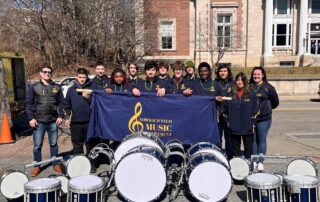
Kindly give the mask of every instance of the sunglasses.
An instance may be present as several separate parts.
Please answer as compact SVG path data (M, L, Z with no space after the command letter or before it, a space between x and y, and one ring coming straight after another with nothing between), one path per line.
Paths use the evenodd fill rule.
M46 74L50 74L51 76L52 72L50 71L42 71L42 73Z

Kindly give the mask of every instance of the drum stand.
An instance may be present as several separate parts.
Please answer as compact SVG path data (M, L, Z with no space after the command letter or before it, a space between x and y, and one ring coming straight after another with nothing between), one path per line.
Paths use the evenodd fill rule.
M114 160L114 151L111 149L110 149L108 145L104 143L100 143L93 148L88 155L88 158L92 160L96 159L101 154L102 154L107 157L108 161L110 164L110 170L111 171L107 172L107 177L106 175L105 180L106 184L104 188L105 190L105 195L107 196L108 189L109 189L113 180L114 176L115 163Z

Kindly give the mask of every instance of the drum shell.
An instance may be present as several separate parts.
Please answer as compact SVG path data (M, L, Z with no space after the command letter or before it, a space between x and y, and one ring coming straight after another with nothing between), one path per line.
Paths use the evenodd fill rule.
M52 178L41 178L43 179L38 179L30 181L29 182L25 184L24 188L26 193L39 193L50 192L58 190L61 188L61 184L59 180ZM57 181L53 184L45 186L37 187L29 187L28 184L29 183L36 181L43 180L46 179L56 180Z
M39 179L33 180L25 184L24 189L25 187L26 200L24 201L29 202L45 202L49 201L52 202L56 202L60 194L59 189L60 191L61 185L60 181L56 179L51 178L42 178L44 179ZM29 183L35 182L36 181L47 180L50 179L53 183L49 185L39 186L34 186L32 187Z
M2 176L0 180L0 187L1 187L0 191L2 195L8 199L15 199L23 196L24 194L24 184L28 182L29 180L28 176L24 173L20 171L14 170L7 170ZM13 185L16 186L14 187L20 189L21 193L14 193L15 196L6 196L6 193L2 193L2 186L6 186L2 183L5 183L5 179L8 177L9 177L14 174L15 173L21 174L21 176L25 179L21 179L17 182L20 184L16 185L18 184ZM18 186L20 187L17 187Z

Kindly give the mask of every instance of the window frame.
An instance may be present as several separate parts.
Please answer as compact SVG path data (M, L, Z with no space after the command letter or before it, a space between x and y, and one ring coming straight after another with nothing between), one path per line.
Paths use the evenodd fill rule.
M293 0L286 0L287 2L287 13L283 14L285 13L281 13L279 14L278 11L278 7L277 9L278 3L279 0L273 0L273 6L274 4L273 13L275 15L288 15L292 15L293 9L292 11L293 5Z
M161 51L175 51L176 49L176 19L174 18L161 18L163 19L159 19L158 24L158 50ZM172 47L171 49L165 48L164 49L162 45L163 43L162 38L163 36L161 32L162 32L162 27L161 27L163 23L167 23L168 22L172 23L172 41Z
M308 7L309 11L309 14L314 15L320 15L320 10L319 13L315 13L311 12L314 10L312 8L313 0L309 0L308 4L309 2L309 9Z
M216 28L217 32L216 37L216 48L223 48L224 49L232 48L233 41L233 28L232 30L233 24L233 13L218 13L217 15L216 24ZM225 27L226 27L229 26L230 28L230 35L228 36L225 35ZM222 26L223 34L220 36L218 32L219 29L217 28L220 26ZM230 21L227 23L225 22L225 18L226 16L230 16ZM229 38L229 46L227 47L224 45L226 44L225 39L228 38ZM219 44L219 38L222 38L222 44L224 44L220 47ZM219 22L219 16L223 16L223 22Z
M273 23L272 32L272 47L277 48L287 48L292 47L292 23L282 23L278 22L280 23ZM282 36L285 34L277 34L278 26L279 25L286 25L286 34L285 32L286 40L286 44L284 45L277 45L277 36Z

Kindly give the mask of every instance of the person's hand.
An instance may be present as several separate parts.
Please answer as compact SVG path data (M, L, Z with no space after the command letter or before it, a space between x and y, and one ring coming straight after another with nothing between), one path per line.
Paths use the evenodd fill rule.
M136 88L135 87L132 91L133 95L136 96L140 96L141 94L140 90Z
M56 124L58 127L62 122L63 121L62 118L59 117L58 119L57 117Z
M222 96L216 96L216 101L222 102L223 101Z
M68 127L70 127L70 120L68 119L69 120L65 120L64 124Z
M192 91L193 92L190 88L188 88L183 91L183 95L188 96L192 95Z
M106 88L105 91L106 93L111 94L112 93L112 89L108 88Z
M29 125L33 128L36 128L38 124L36 119L33 119L29 121Z
M162 97L165 96L165 88L160 88L159 90L158 88L157 95L158 96Z
M90 92L89 92L85 90L85 91L82 92L82 96L87 99L91 98L90 97Z

